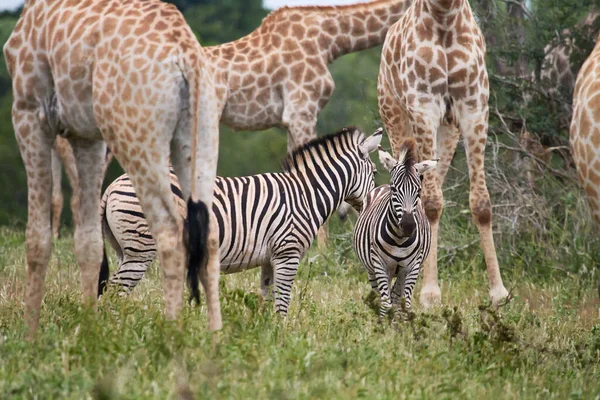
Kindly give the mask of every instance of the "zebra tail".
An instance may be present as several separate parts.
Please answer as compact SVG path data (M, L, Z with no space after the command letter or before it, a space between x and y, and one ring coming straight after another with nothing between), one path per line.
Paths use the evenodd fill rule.
M187 279L191 294L190 301L196 300L197 304L200 304L199 281L199 275L202 268L206 268L207 254L207 240L209 232L209 215L207 205L201 201L195 201L190 198L187 205L188 215L187 214L189 244L188 269Z
M109 276L109 269L108 258L107 258L105 245L103 243L103 259L101 265L99 276L98 289L98 297L103 294L106 288L108 282Z

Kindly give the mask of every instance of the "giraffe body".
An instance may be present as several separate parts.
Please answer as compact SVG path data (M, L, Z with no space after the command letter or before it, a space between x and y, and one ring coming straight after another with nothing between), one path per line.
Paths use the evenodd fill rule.
M290 151L316 137L317 116L327 103L336 87L328 68L329 64L342 55L372 47L382 43L389 28L404 14L411 0L378 0L370 2L344 6L302 7L284 7L274 11L266 17L258 28L247 36L233 42L205 48L209 61L217 72L216 87L222 109L222 122L236 130L261 130L276 126L288 130L288 150Z
M416 0L406 12L402 19L391 28L384 43L378 84L378 96L380 113L390 138L394 156L398 156L399 147L403 138L412 136L416 139L420 160L440 158L436 170L425 174L422 198L425 211L431 224L432 232L431 250L424 266L424 285L419 298L425 307L441 301L441 293L437 280L437 240L443 201L441 187L461 134L465 144L470 180L470 207L481 237L490 285L490 297L496 303L507 296L499 271L492 233L491 218L491 205L486 185L483 164L488 122L489 84L484 60L485 42L467 0Z
M13 85L13 124L27 173L28 187L27 259L28 281L25 303L25 316L31 336L37 330L46 269L51 251L50 201L52 188L51 169L51 152L57 133L63 132L72 147L79 181L78 196L80 202L75 220L75 254L81 269L84 300L94 305L102 250L99 204L107 144L116 158L132 179L157 244L164 272L166 312L168 318L175 318L181 309L185 258L183 240L183 222L178 214L169 186L169 152L186 198L206 204L210 210L215 176L218 146L218 113L212 73L205 63L203 50L176 7L154 0L125 2L105 0L66 1L26 1L21 17L3 50ZM210 328L217 329L221 326L218 298L218 240L212 235L207 245L210 257L202 278L208 297Z
M573 116L570 127L570 145L572 154L577 170L580 182L586 192L594 220L600 225L600 34L594 49L583 65L578 74L574 91L573 104Z

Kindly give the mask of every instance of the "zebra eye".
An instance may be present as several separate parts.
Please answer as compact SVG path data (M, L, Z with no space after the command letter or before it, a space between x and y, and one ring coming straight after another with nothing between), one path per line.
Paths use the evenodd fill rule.
M424 178L423 176L424 175L419 175L419 178L422 183Z

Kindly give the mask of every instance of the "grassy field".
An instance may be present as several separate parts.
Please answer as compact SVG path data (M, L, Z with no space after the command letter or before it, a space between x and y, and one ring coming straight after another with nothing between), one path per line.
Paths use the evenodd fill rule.
M543 271L527 265L554 253L514 253L500 249L506 287L513 288L514 300L497 310L487 307L487 289L483 261L477 245L442 251L440 265L444 306L426 313L415 300L415 317L410 323L380 322L372 308L369 284L350 247L349 233L338 229L326 254L313 249L302 264L294 289L290 315L285 321L272 312L272 304L263 302L259 296L258 270L222 277L222 306L225 328L214 337L206 331L206 309L186 306L181 327L163 320L160 275L155 265L143 283L127 298L103 297L96 314L80 306L79 273L74 260L71 235L67 233L56 245L47 278L47 291L43 307L40 336L33 344L25 341L22 298L26 279L24 234L21 228L1 228L0 239L0 398L272 398L503 398L600 398L600 307L595 274L588 271L572 272L555 266ZM556 250L567 257L571 249Z

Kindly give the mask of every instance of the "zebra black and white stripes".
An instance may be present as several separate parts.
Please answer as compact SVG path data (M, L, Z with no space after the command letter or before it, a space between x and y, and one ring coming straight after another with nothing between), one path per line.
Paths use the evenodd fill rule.
M382 129L367 138L357 128L347 128L338 133L313 140L291 153L284 161L284 172L232 178L217 178L213 206L219 233L221 269L222 273L233 273L260 266L262 294L266 297L270 287L274 285L275 308L278 312L287 313L292 285L301 259L313 240L318 229L344 200L359 210L367 193L374 187L373 166L368 154L377 148L381 139ZM124 175L108 187L103 197L105 234L119 255L119 269L109 281L114 284L130 289L137 284L154 258L156 249L130 182ZM174 175L171 175L172 187L184 216L185 207Z
M360 260L367 270L372 289L379 292L381 297L380 316L384 316L394 303L402 311L401 299L404 299L405 311L410 309L413 291L421 265L428 255L431 242L431 229L420 200L422 174L428 169L434 167L437 161L427 161L415 164L416 152L414 139L407 139L402 143L397 162L385 151L379 150L380 163L391 173L390 184L377 187L368 194L362 211L357 220L354 233L354 247ZM397 277L390 296L390 286L393 277Z

